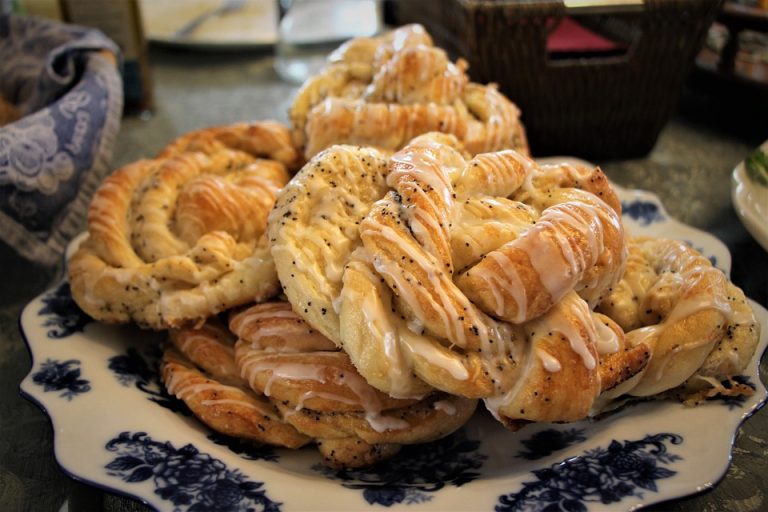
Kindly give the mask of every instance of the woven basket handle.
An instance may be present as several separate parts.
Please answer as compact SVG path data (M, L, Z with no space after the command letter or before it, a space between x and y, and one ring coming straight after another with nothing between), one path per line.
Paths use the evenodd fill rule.
M640 11L644 8L644 0L562 0L566 9L569 14L596 14L621 13Z

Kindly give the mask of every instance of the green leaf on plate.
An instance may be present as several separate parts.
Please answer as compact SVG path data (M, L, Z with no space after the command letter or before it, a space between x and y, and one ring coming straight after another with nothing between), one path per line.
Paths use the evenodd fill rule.
M747 157L745 161L745 168L750 179L756 183L764 186L768 186L768 155L760 149L758 148Z

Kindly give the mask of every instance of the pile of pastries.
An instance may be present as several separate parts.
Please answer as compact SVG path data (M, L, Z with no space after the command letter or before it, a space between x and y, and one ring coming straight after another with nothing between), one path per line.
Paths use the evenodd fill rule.
M84 311L99 321L167 331L169 342L159 369L168 392L183 400L200 420L223 434L292 449L314 443L330 466L363 467L391 457L402 445L434 441L460 428L481 404L511 431L531 422L568 422L593 417L629 397L677 397L691 403L719 394L749 394L752 388L735 381L755 352L760 330L744 294L704 257L681 241L631 237L622 224L620 200L600 168L538 164L530 157L519 110L494 87L469 82L464 61L451 62L421 27L413 24L378 37L351 40L333 53L326 69L303 84L289 112L291 126L265 121L210 128L183 135L153 158L131 163L108 177L92 199L87 237L69 261L72 295Z

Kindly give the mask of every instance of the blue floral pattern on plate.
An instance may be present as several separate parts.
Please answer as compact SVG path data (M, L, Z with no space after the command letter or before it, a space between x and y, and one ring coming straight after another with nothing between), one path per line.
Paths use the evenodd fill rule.
M191 412L184 402L169 394L160 381L158 367L161 354L159 347L153 347L148 350L150 356L146 359L136 347L128 347L125 353L110 357L108 367L115 375L118 381L124 386L134 386L147 395L149 400L167 409L185 416L192 416Z
M68 337L77 332L83 332L86 325L94 321L90 317L81 310L72 297L70 287L67 282L62 282L60 285L41 299L45 306L41 308L38 313L45 318L42 325L50 328L47 332L47 336L50 338L60 339Z
M407 446L395 457L371 468L352 470L335 470L322 465L316 465L314 469L332 479L340 480L345 488L363 490L363 496L368 503L389 507L396 504L415 504L432 500L431 493L435 493L448 485L459 487L477 479L480 475L479 471L487 457L479 451L480 442L467 439L464 431L460 430L452 435L434 442L421 445Z
M595 448L580 456L570 458L546 468L533 471L536 481L524 482L522 490L499 497L495 512L587 512L589 503L612 504L631 496L642 498L644 491L658 492L657 480L670 478L677 472L659 464L668 465L680 460L680 456L667 451L666 443L677 445L683 442L683 438L677 434L662 433L647 436L640 440L619 442L614 439L607 448Z
M157 335L136 329L95 324L71 333L65 343L51 342L44 320L57 315L44 311L52 290L35 299L24 310L20 323L35 364L21 385L22 392L48 412L55 429L56 457L62 467L82 481L132 495L162 512L205 509L211 496L221 492L220 504L233 503L229 509L274 507L305 511L324 505L340 511L387 510L434 512L448 510L523 510L571 507L576 511L586 507L615 512L681 497L715 483L727 470L732 442L741 422L764 403L767 393L758 375L759 356L768 345L768 330L764 329L757 355L736 383L755 386L752 397L708 400L694 408L667 401L640 402L598 420L562 425L528 427L516 433L507 432L483 410L462 431L443 441L421 447L407 447L389 464L362 471L339 472L319 467L320 457L312 446L297 451L276 449L270 454L244 443L231 444L191 419L158 405L152 398L162 398L161 389L154 376L161 340ZM725 246L710 235L680 223L668 216L645 227L638 221L626 217L634 235L668 236L693 243L728 272L731 260ZM217 468L224 481L232 471L242 476L227 484L207 485L217 480L208 469L200 469L199 485L192 490L172 471L184 457L195 461L188 468ZM62 371L81 370L54 392L55 372L52 367L35 379L45 362L71 363ZM649 193L618 189L619 197L627 204L637 200L660 203ZM87 379L90 390L81 398L61 399L60 393L84 389L78 382ZM752 301L758 321L768 326L768 311ZM675 433L658 441L662 450L644 436L655 432ZM108 453L104 448L120 432L128 432ZM589 488L590 479L597 476L610 486ZM257 505L239 498L254 491ZM597 470L597 461L605 464L607 473L589 473ZM719 429L703 429L699 426L716 422ZM88 449L104 457L82 457ZM151 437L133 437L151 428ZM116 460L124 455L138 457L138 462L127 459ZM173 502L189 498L188 506ZM696 449L706 441L707 451Z
M643 226L647 226L656 223L663 222L666 218L658 203L650 201L636 200L629 202L622 202L622 214L631 218L637 221Z
M57 361L48 359L43 363L38 371L33 374L33 382L38 385L43 387L45 392L58 391L62 392L60 396L69 400L80 394L90 391L91 387L90 382L86 379L81 378L80 360Z
M202 511L243 512L255 511L276 512L280 510L280 504L267 497L263 483L249 480L239 470L231 470L221 461L201 452L191 443L176 449L170 442L157 442L143 432L123 432L106 444L106 449L117 455L106 467L107 473L130 484L151 481L154 486L154 493L164 500L171 501L175 511L198 512Z
M160 381L158 367L162 353L159 347L152 347L146 351L146 357L135 347L129 347L124 353L110 358L108 367L115 375L118 381L124 386L134 386L146 395L149 400L166 409L184 416L192 416L192 412L183 401L168 393L165 387ZM274 447L257 445L246 441L223 435L212 431L207 437L211 442L225 447L245 460L261 460L277 462L279 457Z

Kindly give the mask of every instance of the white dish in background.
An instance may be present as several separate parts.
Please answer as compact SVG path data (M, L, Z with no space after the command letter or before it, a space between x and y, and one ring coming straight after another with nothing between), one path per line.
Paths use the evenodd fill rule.
M84 482L133 497L163 511L211 507L232 510L362 510L446 511L451 510L539 510L556 503L573 511L585 506L591 511L623 511L700 492L716 485L728 468L733 441L740 424L764 403L767 393L758 376L758 364L768 342L768 311L752 302L763 332L758 348L743 378L757 389L747 399L716 399L691 408L674 402L650 402L633 405L598 421L556 425L534 423L515 433L506 431L481 408L467 426L445 440L408 449L376 470L335 473L321 467L319 453L311 447L297 451L251 447L224 440L184 413L178 402L161 391L153 368L161 335L127 327L105 326L89 320L74 305L65 282L34 299L23 311L20 324L34 363L21 385L22 393L49 414L53 427L56 459L66 472ZM665 235L689 241L728 273L731 264L727 249L715 237L672 220L653 193L619 190L627 226L634 234Z
M175 36L177 31L196 17L221 5L224 0L141 0L141 8L145 34L148 40L169 45L219 49L231 48L264 47L274 45L277 39L277 28L278 16L276 0L245 0L242 8L230 13L212 17L203 23L187 37L181 38Z
M768 252L768 187L756 183L748 176L744 162L742 160L732 172L732 199L734 208L745 227L761 246ZM764 152L768 152L768 140L760 146Z

